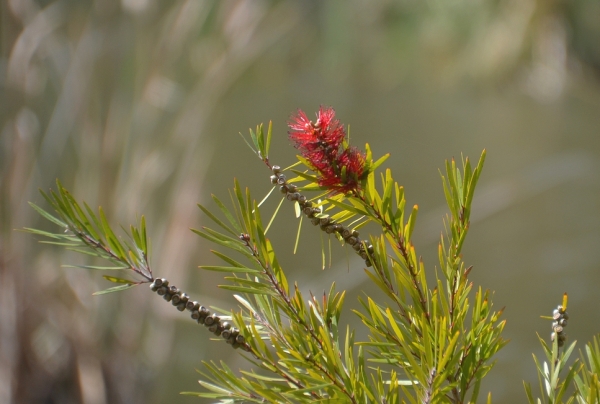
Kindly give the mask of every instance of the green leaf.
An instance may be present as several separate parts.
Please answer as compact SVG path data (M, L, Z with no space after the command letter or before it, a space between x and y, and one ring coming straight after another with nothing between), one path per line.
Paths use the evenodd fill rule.
M105 275L103 275L103 278L109 281L114 283L131 284L137 284L138 282L127 279L121 278Z
M315 175L308 174L304 172L296 170L290 170L294 173L300 177L304 179L313 183L316 183L318 180L317 176Z
M265 147L264 151L265 155L261 157L266 158L268 158L270 147L272 135L272 121L269 121L269 124L267 134L267 138Z
M77 268L95 270L126 270L131 268L127 266L102 266L82 265L62 265L62 267L67 268ZM119 283L129 283L127 282L116 282Z
M94 292L92 295L96 296L120 291L129 289L133 287L137 286L137 284L125 284L100 291Z
M143 215L141 216L140 225L140 246L143 252L148 255L149 251L148 250L148 244L146 227L146 223L145 216Z
M370 171L374 171L390 157L390 153L387 153L381 157L369 167Z
M57 218L31 202L29 202L29 205L33 208L41 215L48 220L54 223L63 228L67 228L67 224Z
M201 204L197 204L197 205L203 212L205 214L212 220L221 227L229 233L235 236L236 232L234 231L226 224L218 218L211 212ZM238 234L241 233L240 231ZM212 198L215 199L217 198Z
M412 234L414 230L416 220L418 213L418 205L414 205L411 213L409 217L408 222L405 227L404 231L404 235L407 241L411 239Z
M66 235L64 234L57 234L31 228L23 228L23 231L30 233L39 235L50 238L62 240L66 239ZM79 242L78 238L75 242Z
M249 250L241 244L239 240L235 240L228 237L220 234L207 228L204 228L205 231L195 229L191 229L191 231L200 236L206 239L222 246L239 252L251 260L253 257Z
M262 157L263 159L265 155L264 144L264 137L263 126L261 123L257 128L257 144L261 159Z
M359 208L358 207L349 205L345 203L334 200L335 199L328 198L327 201L328 202L333 205L339 208L356 214L365 216L369 216L368 212Z
M384 192L382 198L382 214L384 215L389 214L389 218L391 219L393 215L389 209L391 205L392 199L392 193L394 186L394 182L391 174L391 170L387 169L385 173L384 188Z
M274 191L276 188L276 186L273 186L271 189L260 202L258 205L260 208L264 203Z
M279 211L283 203L286 198L281 198L281 200L279 203L272 216L264 231L266 235L272 223L274 222L275 218ZM261 205L259 203L256 208L257 208Z
M257 273L261 271L258 271L258 270L246 267L239 267L219 266L199 266L199 268L210 271L224 272L239 273Z
M104 213L102 208L100 206L99 213L101 222L105 237L110 247L117 256L121 259L125 261L127 260L127 256L124 249L118 239L109 225L106 217Z
M299 242L301 231L303 221L303 217L301 216L298 224L298 228L295 241L293 250L293 254L296 254L297 252L297 248L299 244Z
M241 134L243 133L239 133L240 136L246 144L252 151L253 153L258 154L258 151L254 149L250 143L248 141L244 135ZM251 132L251 129L250 130Z
M219 288L236 292L252 294L267 295L277 296L277 292L270 289L259 289L252 287L245 287L233 285L218 285Z
M86 210L88 215L92 220L93 221L95 226L97 229L101 229L102 227L99 220L98 220L97 216L89 206L88 204L84 202L84 206Z
M211 250L211 254L212 253L226 262L236 267L241 268L245 267L244 265L235 260L220 252L215 250Z

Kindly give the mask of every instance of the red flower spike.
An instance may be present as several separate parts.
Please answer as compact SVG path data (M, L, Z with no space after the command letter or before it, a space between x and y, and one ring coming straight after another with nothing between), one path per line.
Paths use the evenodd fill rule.
M339 121L335 119L335 111L331 108L327 108L321 107L317 115L317 119L314 123L308 119L304 111L299 110L297 115L292 117L292 121L288 124L291 130L290 134L290 138L295 144L295 146L302 154L316 152L323 150L337 151L343 140L346 135L343 126L340 125Z
M321 107L317 115L317 119L313 124L301 109L296 116L292 116L289 126L291 130L289 136L300 153L308 162L310 168L319 173L318 182L320 186L330 189L333 194L350 192L358 189L360 179L365 169L365 157L363 153L354 148L341 149L342 143L346 135L343 127L335 117L335 111L331 108Z

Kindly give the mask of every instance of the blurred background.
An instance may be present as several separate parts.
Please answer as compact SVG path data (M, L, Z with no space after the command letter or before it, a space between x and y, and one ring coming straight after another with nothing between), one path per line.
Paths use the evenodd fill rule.
M598 287L600 280L600 3L596 0L348 0L344 1L190 0L3 0L1 9L0 118L0 403L190 403L203 401L177 393L201 390L195 369L202 369L201 360L224 360L234 369L249 367L227 344L209 340L209 333L143 287L117 294L93 297L92 292L112 286L94 272L60 267L85 262L85 257L40 243L37 237L14 230L29 226L56 231L29 207L28 200L48 209L38 190L54 188L57 177L78 199L104 208L113 225L133 223L144 213L153 247L151 261L155 276L166 277L201 303L227 309L238 307L230 295L216 288L223 276L198 270L197 265L215 263L208 243L188 231L210 223L195 204L211 205L211 192L226 200L235 176L260 199L270 190L269 173L238 135L262 122L273 121L272 162L286 167L296 159L287 139L286 121L300 107L313 117L320 105L335 107L339 119L350 126L353 145L370 144L376 156L391 152L387 165L406 190L408 205L419 204L420 210L414 242L433 278L437 258L436 249L446 209L439 173L446 159L463 155L476 161L485 147L488 155L475 203L471 232L464 253L474 284L494 290L495 309L505 306L507 345L482 387L499 403L524 402L522 380L537 383L532 353L543 355L535 332L548 339L551 323L544 319L568 291L571 320L566 333L582 347L600 328ZM361 260L333 242L332 264L322 271L319 237L305 227L297 255L292 255L296 229L292 206L285 205L270 233L290 279L319 295L331 281L350 292L345 306L356 307L359 294L379 292L364 279ZM349 311L345 319L360 331L361 325ZM267 217L278 202L274 196L264 209Z

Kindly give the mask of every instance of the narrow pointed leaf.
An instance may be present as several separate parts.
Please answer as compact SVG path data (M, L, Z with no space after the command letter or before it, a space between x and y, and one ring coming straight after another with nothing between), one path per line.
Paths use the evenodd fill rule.
M103 290L102 291L94 292L92 295L96 296L120 291L129 289L133 287L137 286L137 284L126 284L122 285Z

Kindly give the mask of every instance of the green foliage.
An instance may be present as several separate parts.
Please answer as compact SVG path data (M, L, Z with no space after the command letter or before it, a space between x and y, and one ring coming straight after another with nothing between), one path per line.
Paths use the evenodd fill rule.
M540 389L544 396L544 401L538 398L537 403L547 403L549 404L562 403L568 388L579 369L576 363L570 367L564 379L561 379L560 374L562 370L566 368L566 364L576 344L574 341L565 352L560 352L556 339L553 342L551 347L538 335L541 344L547 359L542 365L534 354L533 356L538 373ZM525 382L524 384L529 403L532 404L536 402L533 397L530 384ZM573 402L574 398L570 397L567 403Z
M575 348L576 342L572 343L565 351L561 351L566 337L564 330L567 324L568 316L566 312L568 294L564 293L562 305L555 309L552 317L543 317L553 320L552 326L553 332L551 336L552 343L550 347L543 339L538 336L547 360L542 365L534 354L533 356L537 369L540 388L542 398L534 399L530 384L525 382L524 384L529 404L546 403L550 404L563 403L563 398L569 396L566 403L591 404L596 404L600 402L598 375L600 368L600 337L596 336L586 347L587 364L583 353L580 353L580 360L576 360L568 369L563 379L561 373L567 366L567 362ZM573 390L570 394L567 390L573 386Z
M33 203L29 204L44 217L61 228L62 232L52 233L36 229L26 228L24 230L34 234L44 236L54 241L44 241L44 243L63 246L70 250L107 260L112 265L108 266L78 265L74 267L86 269L105 271L122 271L133 272L140 280L134 280L114 276L104 275L104 279L121 285L94 293L103 294L125 290L143 283L152 281L152 272L148 263L149 249L149 242L147 238L145 217L141 217L139 227L130 226L129 240L122 240L116 236L109 224L101 207L97 216L85 202L83 209L66 189L57 180L57 191L51 191L47 194L41 190L42 195L55 211L56 215L51 214Z
M107 275L103 278L119 285L96 294L119 291L150 281L152 289L180 310L190 310L193 318L236 347L242 347L254 369L236 373L224 363L206 362L200 383L206 391L182 393L227 403L246 402L399 403L476 403L479 397L481 382L494 365L493 356L508 342L501 337L506 322L500 319L503 310L493 311L492 294L468 280L472 268L463 261L462 250L469 230L472 201L486 156L485 150L474 168L468 158L447 162L441 177L448 210L438 250L438 267L427 270L412 241L419 206L407 211L404 190L394 179L390 170L377 171L388 155L375 161L367 144L359 186L348 187L345 193L330 192L311 171L311 162L299 155L299 162L288 169L297 176L288 181L280 167L271 164L268 157L272 134L270 124L266 136L261 125L251 132L249 146L272 171L271 181L294 205L298 218L306 217L317 227L363 258L367 277L384 293L362 298L352 308L368 332L368 340L356 341L355 332L340 320L346 294L332 284L323 296L303 296L297 283L289 282L266 232L282 206L281 202L266 227L261 216L260 204L236 181L230 195L231 207L213 194L219 215L198 204L215 225L191 231L226 250L212 252L224 264L199 267L205 270L227 273L222 288L233 292L242 309L228 317L237 329L200 305L163 279L155 280L148 264L149 247L144 216L137 227L131 226L126 242L114 234L101 208L97 216L85 203L83 209L58 181L58 192L41 193L56 212L56 216L32 204L35 210L62 229L57 234L29 228L25 230L51 239L50 243L107 260L111 266L80 265L84 269L130 271L143 279L138 281ZM541 363L533 356L540 378L540 388L547 403L560 403L572 384L576 390L567 402L590 403L599 401L600 339L586 346L587 359L570 367L564 380L559 377L576 343L560 353L567 316L560 305L561 322L552 323L555 331L551 348L540 338L548 362ZM368 222L376 224L382 231L361 240L358 230ZM535 403L529 384L525 384L528 401ZM301 193L317 191L312 199Z
M581 370L574 376L576 391L576 399L579 404L595 404L600 403L600 384L599 380L600 374L600 336L595 336L592 341L586 345L585 351L587 359L581 354Z

